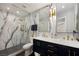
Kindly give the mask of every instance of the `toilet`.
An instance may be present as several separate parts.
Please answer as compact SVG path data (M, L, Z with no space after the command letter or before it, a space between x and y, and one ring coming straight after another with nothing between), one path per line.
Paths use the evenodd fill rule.
M25 51L25 56L29 56L30 55L33 53L33 39L30 38L30 40L31 42L24 45L23 48Z
M28 43L24 45L23 48L25 51L25 56L31 55L33 51L32 46L34 45L32 43Z
M25 44L23 47L23 48L25 51L25 56L28 56L32 54L33 52L33 37L30 37L30 43ZM40 54L36 52L34 52L35 57L36 56L40 56Z

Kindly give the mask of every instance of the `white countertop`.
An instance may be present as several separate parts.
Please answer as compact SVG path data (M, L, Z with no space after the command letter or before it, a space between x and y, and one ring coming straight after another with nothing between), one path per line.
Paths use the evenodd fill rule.
M77 48L79 48L79 42L75 41L66 40L62 39L56 39L44 37L33 37L31 38L35 39L48 42L54 43L67 46Z

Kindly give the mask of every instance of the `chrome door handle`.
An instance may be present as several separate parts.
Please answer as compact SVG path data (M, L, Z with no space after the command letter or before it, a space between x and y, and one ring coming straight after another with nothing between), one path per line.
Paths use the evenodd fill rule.
M48 50L48 52L53 52L55 51Z
M50 47L54 47L55 46L47 45Z

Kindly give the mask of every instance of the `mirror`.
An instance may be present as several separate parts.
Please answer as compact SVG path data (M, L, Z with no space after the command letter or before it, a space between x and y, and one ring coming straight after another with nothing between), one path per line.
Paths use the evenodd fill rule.
M48 32L48 28L49 16L49 7L47 7L39 11L39 32Z
M75 19L76 21L75 16L75 10L76 12L75 7L76 4L70 3L64 3L62 4L56 4L57 13L57 17L56 21L57 19L56 24L57 32L62 32L69 33L73 32L74 29L75 31Z

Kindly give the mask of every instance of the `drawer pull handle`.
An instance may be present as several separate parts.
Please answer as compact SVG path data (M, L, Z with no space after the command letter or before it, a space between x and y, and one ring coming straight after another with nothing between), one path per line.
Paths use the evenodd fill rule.
M55 46L47 45L50 47L54 47Z
M48 50L48 52L53 52L55 51Z

